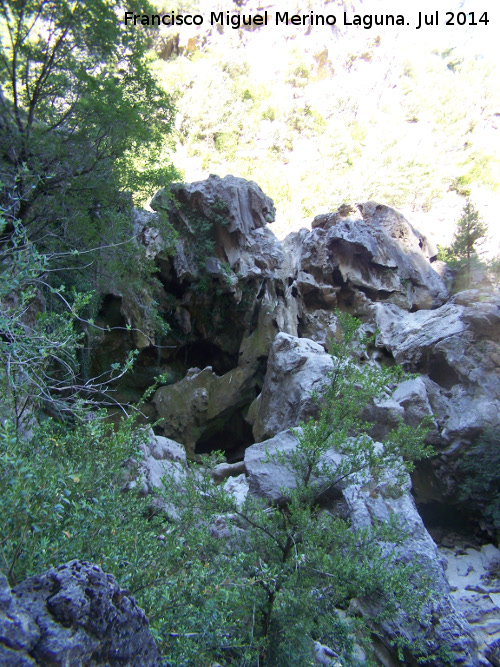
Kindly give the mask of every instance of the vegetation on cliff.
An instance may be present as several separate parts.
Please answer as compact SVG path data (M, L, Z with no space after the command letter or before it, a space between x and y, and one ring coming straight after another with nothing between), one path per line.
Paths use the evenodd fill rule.
M146 31L126 31L116 14L119 3L103 0L75 4L62 0L52 1L20 0L0 3L0 32L1 48L0 71L0 156L2 223L2 241L8 244L17 220L21 223L30 242L36 242L38 251L53 254L51 268L67 268L63 281L79 290L102 290L104 285L115 284L117 291L129 282L131 265L135 274L149 273L146 260L138 245L133 243L134 232L131 219L132 197L141 202L177 174L168 159L168 143L173 121L172 99L157 83L150 70Z
M96 562L112 572L136 597L149 616L152 630L170 664L206 665L212 659L232 664L307 665L313 640L320 639L336 646L347 664L355 664L352 641L369 642L369 629L348 601L360 597L377 609L368 616L373 624L402 609L413 612L429 597L429 584L416 586L417 562L399 562L396 547L405 536L398 523L357 529L328 509L323 502L344 479L372 483L397 497L413 460L430 453L424 443L425 427L410 428L401 423L381 444L372 442L362 410L402 377L399 369L359 368L350 356L347 339L334 345L335 367L317 420L304 424L295 452L289 460L276 453L268 459L289 468L296 482L283 503L271 505L251 498L241 507L206 475L193 469L180 488L174 479L168 480L162 499L168 510L131 492L123 494L123 460L136 456L141 437L147 437L126 420L117 431L106 425L103 414L81 411L79 424L46 420L27 439L7 417L1 427L0 487L4 517L0 537L1 565L11 584L73 557ZM226 518L227 546L214 534L214 524L223 514ZM342 457L334 466L324 460L333 446ZM10 378L4 365L2 377L3 389ZM65 346L69 353L75 346L74 340ZM352 318L342 318L350 326Z
M320 406L319 418L301 425L297 446L290 459L273 453L268 458L293 474L295 485L279 503L253 499L240 506L194 464L181 490L173 484L152 499L125 492L124 462L134 471L139 465L137 451L146 434L127 417L114 429L101 407L110 402L108 381L131 368L134 352L123 365L112 363L108 374L92 378L87 365L92 336L104 332L94 324L103 294L138 295L148 285L144 322L159 324L150 288L157 268L134 238L131 206L176 176L167 158L173 123L173 101L151 72L161 73L167 87L178 78L174 94L181 109L179 136L189 155L197 153L205 167L235 164L242 175L258 178L286 209L312 214L312 204L329 206L342 195L356 196L362 181L367 194L395 201L416 201L424 208L433 192L449 186L451 171L461 164L460 178L495 185L494 160L473 134L444 179L430 168L442 154L438 149L412 156L401 148L390 169L381 155L398 141L397 131L385 143L386 117L362 121L361 90L352 98L341 85L327 102L339 122L331 123L320 97L332 63L319 57L315 66L292 48L282 99L267 84L255 83L245 62L225 60L201 83L183 75L196 61L180 59L166 66L151 62L147 33L141 30L125 30L116 15L120 3L110 0L70 3L65 0L0 0L0 510L0 569L13 585L30 575L76 557L94 562L113 573L146 610L155 636L170 665L205 665L214 660L241 665L309 665L313 639L335 646L347 664L356 664L354 642L367 643L377 623L402 611L425 608L430 582L415 588L416 564L399 560L397 548L405 536L395 524L361 529L330 509L327 503L346 479L368 485L370 492L398 498L413 460L426 456L425 425L411 429L400 422L380 444L372 440L362 411L373 401L387 397L401 376L399 369L357 364L367 341L354 343L357 321L342 316L344 335L331 346L336 364ZM459 78L463 99L472 74L465 65L440 52L431 58L433 68L396 74L403 101L401 123L416 123L424 105L415 97L445 91L431 110L442 139L449 127L442 113ZM178 209L192 227L190 249L199 273L196 289L202 293L209 279L204 260L214 247L214 229L189 210ZM292 191L283 171L299 142L322 141L324 149L316 164L306 163ZM350 54L346 73L377 57L378 42L366 53ZM213 523L224 513L229 534L227 551L213 532ZM264 128L270 138L263 161L254 154L254 136ZM214 202L214 223L224 224L227 210L221 202ZM306 102L301 93L308 81L316 91L316 101ZM463 110L453 107L453 125L463 129ZM361 616L355 598L375 605ZM333 447L341 458L326 466L325 458ZM210 53L201 54L197 61L211 69ZM474 242L456 247L469 258ZM412 651L431 660L423 643ZM401 632L395 640L403 652L406 640ZM336 185L324 177L325 172L339 175ZM493 492L491 513L497 512L497 498ZM161 231L169 236L168 220Z
M458 220L453 240L450 246L446 248L440 248L439 257L459 273L458 280L455 281L458 286L467 287L471 285L473 268L482 265L485 269L487 264L481 263L477 246L484 242L488 230L471 200L467 198L463 209L461 218ZM492 262L492 268L496 268L497 259Z
M182 46L165 61L154 64L160 81L174 95L178 109L175 135L178 143L178 165L184 169L188 181L206 178L209 173L228 173L256 180L278 205L280 232L307 223L314 214L336 209L342 202L375 200L416 211L426 211L436 202L466 188L498 189L500 178L495 132L499 93L497 66L489 57L475 54L470 46L441 41L428 33L412 39L411 29L379 31L347 30L345 34L317 29L279 31L272 26L262 30L216 33L181 32ZM168 37L160 31L161 45ZM338 2L328 5L336 12Z

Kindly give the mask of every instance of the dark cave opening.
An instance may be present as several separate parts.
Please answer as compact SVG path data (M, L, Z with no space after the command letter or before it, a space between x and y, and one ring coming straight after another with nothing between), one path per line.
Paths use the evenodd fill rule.
M303 302L305 307L310 310L328 310L332 308L334 299L331 294L327 295L320 289L315 288L307 292L302 295Z
M243 415L248 411L248 405L245 408L232 414L230 418L222 424L217 424L215 428L213 427L200 438L196 444L195 451L196 454L207 454L219 450L223 451L228 462L232 463L243 460L245 449L255 442L252 431L252 427L244 420Z
M236 367L238 363L238 354L231 354L222 350L221 348L209 341L196 341L185 344L176 351L173 359L182 365L187 370L194 367L203 369L210 365L217 375L221 376L225 374Z
M386 301L394 295L394 291L379 289L377 290L366 286L356 285L356 288L366 296L373 302L382 301Z
M429 359L427 367L423 372L427 372L431 380L446 389L450 389L456 384L460 383L460 379L457 374L447 361L443 354L435 354Z
M483 526L480 513L464 503L450 504L436 500L432 500L427 502L417 503L417 509L428 532L437 544L441 544L451 533L467 539L476 544L480 544L491 541Z
M104 320L106 325L111 328L116 327L126 327L127 322L121 311L122 303L122 297L111 294L106 294L103 299L99 310L98 317L99 320Z

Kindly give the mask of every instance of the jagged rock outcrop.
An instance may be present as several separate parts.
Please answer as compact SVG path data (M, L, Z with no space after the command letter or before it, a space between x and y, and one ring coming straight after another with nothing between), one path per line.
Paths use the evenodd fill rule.
M420 501L428 500L453 501L460 492L460 457L485 429L495 427L500 423L500 347L498 340L500 329L500 299L495 293L470 290L456 295L447 303L435 310L410 313L392 304L375 304L375 322L379 331L378 344L389 350L396 360L409 370L422 373L417 392L405 399L407 407L416 415L425 413L432 414L437 428L432 441L440 453L425 470L425 483L420 474L416 489Z
M291 470L275 462L269 461L269 456L273 456L278 452L285 455L289 455L296 449L298 442L297 435L290 429L277 434L276 436L259 443L252 445L246 449L244 461L250 491L253 495L267 499L274 502L281 503L285 500L284 489L294 489L296 485L295 476Z
M289 457L298 445L297 431L282 430L296 426L306 413L313 414L316 407L309 394L314 387L320 389L331 367L331 360L322 347L306 339L297 339L280 333L273 343L268 363L268 369L263 391L257 402L256 424L265 424L262 433L268 433L266 440L246 448L244 459L250 493L278 503L286 501L286 489L295 488L295 478L291 470L271 459L276 453ZM478 665L476 644L469 625L455 608L447 579L438 555L437 548L425 527L410 493L411 483L408 475L400 494L395 497L389 492L390 476L374 486L366 481L344 483L335 491L344 498L342 510L356 527L366 527L389 521L391 516L396 516L406 534L400 553L402 560L416 556L438 594L427 611L440 620L429 629L412 619L406 625L407 636L411 641L424 640L434 653L445 644L452 650L456 665ZM399 407L399 414L411 425L417 425L424 418L434 416L424 379L416 377L399 384L387 406L376 406L378 420L391 420L391 411ZM386 621L383 626L386 636L395 638L400 627L400 623ZM340 460L339 455L332 451L328 461L334 467ZM302 394L298 388L307 386L308 391ZM431 437L436 438L437 423ZM384 427L379 421L378 428ZM339 512L338 497L336 503Z
M180 233L174 265L178 280L191 279L200 274L199 260L204 261L206 270L214 276L219 275L236 284L221 264L227 264L232 272L242 281L262 276L271 277L283 260L281 248L266 225L275 220L275 210L272 200L264 194L256 183L231 176L223 178L213 175L206 180L190 184L173 184L167 193L160 191L153 199L150 206L155 210L167 213L170 222ZM202 258L196 256L193 246L203 234L209 234L212 227L213 252Z
M381 522L387 522L392 517L397 517L398 523L405 532L405 539L400 548L399 554L403 561L413 558L417 560L423 576L428 578L429 584L435 593L432 600L427 603L426 612L435 620L431 625L422 623L420 618L404 618L403 631L410 643L423 641L431 655L435 656L432 665L447 665L446 659L438 657L442 648L446 646L451 654L454 665L470 667L480 664L477 649L477 643L471 628L452 598L450 586L435 544L425 527L411 495L411 481L408 475L399 496L394 498L386 489L390 489L390 474L385 480L381 480L375 488L369 484L351 484L342 492L348 506L348 515L354 526L366 528ZM380 626L385 637L396 639L402 628L402 617L383 621ZM359 608L373 612L377 607L362 600Z
M11 590L4 575L0 575L0 662L3 667L124 667L157 667L160 663L159 654L153 639L144 613L127 591L120 588L112 575L104 573L98 566L76 560L23 581Z
M500 344L500 301L491 290L461 292L449 300L442 267L432 263L437 252L396 210L372 202L341 206L336 212L314 218L311 232L304 229L280 243L265 225L274 219L273 204L255 184L237 178L212 176L204 182L174 185L169 196L161 191L152 204L179 233L175 256L167 256L155 227L156 213L137 217L138 232L149 256L157 262L164 295L159 307L172 327L157 351L146 347L141 359L172 372L172 383L157 390L154 399L157 415L163 417L162 433L185 446L189 458L214 449L223 449L231 462L244 460L245 472L232 467L228 478L217 479L243 503L247 492L278 501L284 500L281 490L293 484L286 468L271 468L265 450L293 451L297 437L289 430L316 413L317 406L310 393L323 387L333 363L325 350L337 333L336 306L362 318L366 331L378 334L372 360L394 360L419 375L403 382L389 398L370 405L363 417L375 424L369 434L377 441L401 418L415 427L426 417L431 427L427 438L439 455L419 466L413 477L416 502L456 503L459 498L461 453L489 426L498 425L500 410ZM379 488L374 492L354 483L336 490L341 509L357 526L399 515L410 533L401 553L418 554L441 596L432 612L438 620L426 638L435 649L441 640L453 646L457 664L477 665L469 627L454 608L439 557L412 499L409 479L399 500ZM160 472L143 473L144 493L160 481ZM163 469L168 462L149 448L144 457ZM388 623L383 627L386 637L396 636L397 627ZM420 628L409 624L409 636L422 637ZM127 322L133 324L134 313L126 311Z
M258 410L253 425L253 431L256 442L270 438L289 426L293 426L317 414L317 403L312 396L313 391L319 392L324 383L328 380L328 374L333 368L332 360L321 345L305 338L297 338L280 332L275 338L270 352L267 371L262 391L258 399Z
M338 303L340 289L365 294L373 301L386 301L411 310L432 308L443 304L449 295L445 285L428 260L436 254L423 236L413 229L405 219L392 208L369 202L355 206L343 205L337 212L316 217L313 222L311 233L304 230L289 236L285 242L286 251L295 257L295 285L306 310L329 310Z
M252 372L245 368L239 367L220 377L209 366L203 370L191 369L183 380L173 385L162 387L157 390L153 400L159 415L164 419L162 427L164 434L182 442L185 446L189 456L194 457L197 442L210 438L220 430L221 424L227 424L235 413L250 404L255 395L255 383ZM219 449L224 449L225 443L221 442Z

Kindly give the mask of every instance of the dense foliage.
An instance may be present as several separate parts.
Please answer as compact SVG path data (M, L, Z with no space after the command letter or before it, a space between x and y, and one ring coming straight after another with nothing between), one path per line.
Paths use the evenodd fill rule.
M230 173L257 181L278 207L281 232L302 220L335 208L345 201L380 201L395 206L427 211L437 199L448 197L449 190L460 192L472 186L495 190L500 183L499 161L495 146L495 112L500 96L496 64L483 57L474 57L462 47L414 44L406 27L396 39L394 29L388 28L375 37L373 31L350 30L335 37L313 30L309 36L288 31L285 35L262 31L246 32L233 40L226 30L222 38L212 35L202 48L154 64L160 81L174 93L178 110L178 164L185 168L188 180L197 180L210 173Z
M268 459L289 469L297 483L288 492L286 502L274 505L250 497L242 507L210 478L208 466L188 473L180 489L174 479L169 480L161 497L167 508L130 492L123 494L123 460L137 453L143 434L127 421L116 431L107 426L102 414L94 413L74 424L44 420L28 438L7 418L1 427L0 488L4 517L0 530L1 567L13 584L52 565L77 557L97 562L115 574L145 608L162 651L173 665L205 665L212 659L240 665L309 664L313 638L329 642L345 656L346 664L353 664L353 641L367 642L369 634L348 603L354 597L376 603L378 620L400 608L413 609L423 604L430 591L415 584L416 563L398 563L395 547L405 535L396 524L354 528L325 501L344 479L372 484L372 492L397 497L412 459L429 453L423 443L426 428L410 430L401 423L387 438L382 449L371 440L361 412L370 401L388 391L401 374L372 367L363 370L349 357L345 343L336 343L334 371L323 402L319 420L302 425L297 448L289 459L276 453ZM342 456L327 459L331 446ZM224 530L222 541L215 527L222 526Z
M116 188L131 190L138 196L159 186L171 173L171 167L157 164L172 124L173 110L169 96L157 86L147 67L146 50L147 44L145 30L126 30L118 14L119 4L108 0L97 0L76 4L60 0L50 2L19 0L11 3L1 2L1 25L2 53L0 74L3 91L1 101L2 163L12 211L38 237L57 219L68 233L78 224L87 223L85 229L96 224L95 218L110 206L117 208Z
M97 337L94 322L105 294L119 294L149 344L166 327L157 314L156 267L136 238L138 231L133 218L133 204L170 182L177 174L167 157L174 110L170 96L157 84L151 72L148 30L124 27L119 3L109 0L72 3L65 0L18 0L0 2L0 220L1 265L4 281L4 298L12 287L12 277L19 271L18 295L11 305L20 313L21 300L39 301L38 313L31 305L34 342L40 330L74 326L68 336L80 335L79 351L72 360L53 357L47 336L37 341L43 363L36 359L31 373L22 374L24 387L28 378L39 387L28 394L46 397L42 384L48 380L46 368L50 364L51 384L54 390L80 373L85 384L90 380L88 357ZM165 222L161 230L167 245L172 231ZM27 273L20 266L32 254ZM43 366L44 382L36 375ZM29 272L31 283L29 288L24 280ZM14 361L15 344L8 353ZM23 356L15 357L18 369ZM67 394L67 386L57 390ZM19 385L20 375L11 388Z
M16 219L22 223L29 239L43 252L83 251L87 254L64 256L58 267L67 269L65 280L78 286L79 290L121 288L124 283L125 266L140 267L147 264L137 245L130 242L134 234L131 217L132 195L140 200L171 180L176 173L167 158L168 138L173 124L173 106L169 95L158 86L150 71L146 30L125 29L119 13L120 4L111 0L72 3L65 0L4 0L0 4L0 199L5 221L2 232L4 238L13 233ZM88 254L89 248L99 252Z
M240 665L310 665L312 641L318 639L336 648L347 664L357 664L352 651L355 638L360 644L368 640L369 632L348 602L356 597L375 605L377 621L401 609L414 610L421 607L430 592L426 585L416 586L417 562L398 562L396 545L404 538L404 531L396 522L363 528L355 527L338 512L340 490L346 482L370 485L371 493L394 498L401 495L405 476L414 459L430 454L424 443L426 427L410 428L401 423L386 436L382 447L368 436L370 426L363 418L363 411L374 399L383 397L401 377L400 369L387 370L374 366L359 367L349 352L349 333L334 348L335 368L321 400L320 416L297 429L298 443L293 453L268 452L267 461L289 471L294 482L282 492L282 500L273 503L249 496L241 506L220 486L215 486L209 476L194 472L179 484L171 477L162 496L173 511L173 521L167 540L178 559L178 573L166 595L177 612L159 630L172 664L202 665L213 659ZM341 316L354 337L353 317ZM217 462L217 457L203 461L208 468ZM358 352L364 346L357 340Z

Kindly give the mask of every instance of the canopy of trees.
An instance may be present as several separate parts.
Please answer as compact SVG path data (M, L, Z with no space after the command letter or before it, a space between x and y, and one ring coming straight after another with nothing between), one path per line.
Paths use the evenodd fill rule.
M55 233L60 248L64 242L71 247L102 243L111 227L117 242L116 225L128 206L121 193L131 191L140 197L169 181L175 172L170 164L159 164L173 120L173 106L167 93L157 85L148 68L146 30L124 28L118 3L111 0L91 0L85 3L62 0L0 0L0 169L2 185L1 202L11 230L14 218L21 220L32 240L48 239Z

